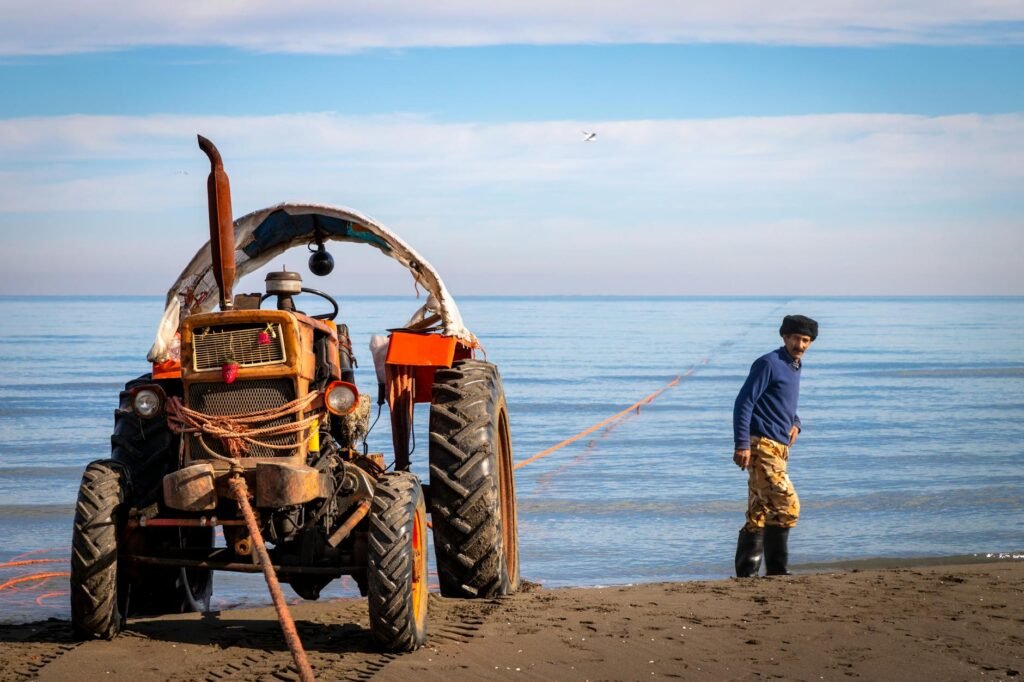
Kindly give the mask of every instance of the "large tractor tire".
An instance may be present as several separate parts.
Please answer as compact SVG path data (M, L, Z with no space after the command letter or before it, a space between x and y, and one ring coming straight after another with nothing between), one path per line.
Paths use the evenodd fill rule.
M150 374L144 374L126 384L120 395L119 408L115 411L111 458L126 467L132 483L128 503L137 508L143 508L160 501L163 477L177 468L180 437L171 431L164 415L142 420L132 409L132 390L141 385L158 384L168 396L182 394L181 381L154 381ZM209 570L156 567L141 570L133 566L126 566L127 575L121 576L128 589L127 615L158 615L208 610L213 581L213 572ZM154 528L136 532L127 542L129 551L152 556L163 556L165 551L186 547L208 549L214 546L213 530L206 528Z
M520 582L516 506L511 443L507 410L502 383L496 365L470 359L455 362L451 368L436 370L430 417L429 471L432 523L440 589L443 596L471 598L507 595L518 590Z
M427 609L427 579L426 512L422 488L416 476L406 472L399 472L382 477L376 487L369 517L368 552L368 591L370 630L375 641L384 649L390 651L413 651L425 642Z
M106 460L90 463L83 474L76 506L73 530L70 578L71 618L76 637L87 639L97 638L110 639L119 633L123 625L126 599L126 591L119 573L118 548L123 522L123 514L127 485L124 469L117 463Z

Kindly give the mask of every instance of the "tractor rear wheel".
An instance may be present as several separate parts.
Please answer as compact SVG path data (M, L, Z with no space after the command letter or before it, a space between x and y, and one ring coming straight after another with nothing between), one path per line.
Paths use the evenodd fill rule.
M375 489L369 520L368 547L368 591L370 630L375 641L384 649L390 651L413 651L425 642L427 607L427 579L426 512L423 491L418 479L406 471L383 476Z
M116 462L101 460L89 464L84 472L77 501L73 527L70 584L72 626L77 637L85 639L98 638L111 639L121 631L124 619L126 592L119 575L118 546L123 520L122 515L127 485L124 469Z
M513 594L520 586L517 523L511 440L503 386L496 365L471 359L455 362L451 368L436 370L431 404L429 459L431 509L435 550L441 594L445 596L470 598Z

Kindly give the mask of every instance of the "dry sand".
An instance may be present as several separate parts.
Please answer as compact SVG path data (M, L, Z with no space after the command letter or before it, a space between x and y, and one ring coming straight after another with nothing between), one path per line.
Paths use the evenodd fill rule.
M353 600L301 604L292 608L311 662L320 680L573 680L738 679L999 680L1020 678L1024 663L1024 561L862 570L766 579L729 580L584 589L531 589L509 598L471 602L431 596L428 646L407 655L383 655L372 650L368 635L365 601ZM73 642L66 620L0 627L0 679L145 681L152 680L297 680L271 608L226 611L206 618L193 615L129 621L127 631L113 641Z

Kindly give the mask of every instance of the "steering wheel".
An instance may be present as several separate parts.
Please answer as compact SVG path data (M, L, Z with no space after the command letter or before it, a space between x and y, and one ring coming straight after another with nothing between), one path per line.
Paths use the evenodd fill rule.
M339 313L339 306L336 300L329 295L321 291L309 288L301 287L301 292L316 295L326 300L333 308L332 312L311 316L315 319L333 321ZM263 295L260 300L261 304L268 298L278 294L268 294Z

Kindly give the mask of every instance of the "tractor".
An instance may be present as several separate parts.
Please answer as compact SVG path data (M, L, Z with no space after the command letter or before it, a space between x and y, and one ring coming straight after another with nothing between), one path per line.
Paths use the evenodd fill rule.
M211 235L169 290L156 339L147 357L153 371L126 383L114 416L111 457L86 465L74 515L70 581L72 625L78 637L111 639L123 629L127 617L209 610L214 571L262 572L261 556L269 558L275 576L304 599L316 599L330 581L349 575L368 601L370 634L384 651L410 651L424 644L427 628L427 533L432 533L441 596L476 598L512 594L520 585L512 445L503 386L496 366L476 357L481 343L463 324L459 310L435 269L391 230L354 210L323 205L284 203L232 220L229 181L217 148L201 135L198 142L212 165L207 185ZM386 403L391 417L392 457L369 451L366 443L372 399L355 386L356 357L335 297L305 286L298 272L270 271L263 292L231 295L236 281L293 247L309 247L311 274L328 275L334 263L325 246L330 241L364 244L402 263L428 296L407 323L372 341L378 411ZM429 482L423 483L410 470L414 404L429 402ZM304 298L327 301L329 313L312 315L300 311ZM245 510L251 510L255 526L246 523Z

